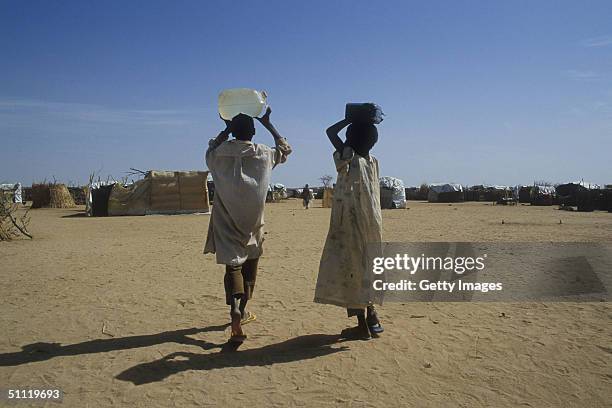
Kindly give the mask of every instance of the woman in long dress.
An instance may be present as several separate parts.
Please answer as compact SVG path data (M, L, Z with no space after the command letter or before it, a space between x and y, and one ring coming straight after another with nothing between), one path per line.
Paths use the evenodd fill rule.
M380 205L379 170L377 159L369 153L378 139L378 133L375 125L368 123L351 123L345 118L327 129L327 134L335 149L333 156L338 173L336 185L334 191L330 225L320 264L314 302L335 305L346 308L349 317L357 316L358 326L347 332L351 337L368 338L372 335L379 335L383 330L373 305L382 303L382 292L375 291L371 283L376 279L371 268L371 258L381 254L382 222ZM342 141L337 134L347 126L346 141Z

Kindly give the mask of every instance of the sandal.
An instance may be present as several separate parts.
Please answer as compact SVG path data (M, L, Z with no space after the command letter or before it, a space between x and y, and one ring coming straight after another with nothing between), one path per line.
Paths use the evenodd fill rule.
M257 316L249 311L248 312L247 310L246 315L241 321L241 325L244 325L254 321L257 319Z
M384 329L380 322L378 322L374 324L368 324L368 326L370 333L375 334L379 334L384 332Z
M368 317L366 320L370 334L377 335L384 332L384 329L379 320L375 307L371 304L368 308Z

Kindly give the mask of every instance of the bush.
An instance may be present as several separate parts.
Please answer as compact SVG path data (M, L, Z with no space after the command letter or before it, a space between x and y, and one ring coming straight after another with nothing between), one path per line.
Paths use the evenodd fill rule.
M30 219L28 213L27 209L21 216L17 216L17 212L20 205L12 203L8 197L4 195L0 195L0 241L7 241L22 235L26 236L31 239L33 238L27 229Z

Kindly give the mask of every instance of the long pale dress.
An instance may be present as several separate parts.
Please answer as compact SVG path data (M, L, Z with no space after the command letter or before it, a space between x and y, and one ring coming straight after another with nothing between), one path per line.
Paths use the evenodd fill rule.
M215 183L215 194L204 253L216 253L216 263L235 266L241 265L248 259L259 258L263 252L262 246L264 238L264 207L272 170L277 164L285 162L291 150L285 139L276 139L276 147L272 148L262 144L255 144L250 141L232 140L216 145L213 138L206 153L206 162Z
M372 271L370 263L373 256L381 256L382 220L380 202L379 171L378 162L374 156L365 157L359 156L347 145L340 154L337 150L334 154L334 160L338 171L337 182L334 189L330 225L320 263L314 301L318 303L331 304L347 308L365 308L368 304L382 303L382 292L373 290L372 283L377 277Z

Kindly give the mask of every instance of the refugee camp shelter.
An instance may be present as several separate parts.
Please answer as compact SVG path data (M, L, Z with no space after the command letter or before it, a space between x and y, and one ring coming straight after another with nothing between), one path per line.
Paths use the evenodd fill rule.
M429 190L428 184L423 184L418 187L411 187L405 188L406 200L414 200L427 201Z
M209 206L207 184L208 171L157 171L153 170L147 172L144 178L126 186L118 183L108 185L92 186L91 191L91 215L105 216L164 214L174 214L205 213L209 212ZM107 210L104 214L105 200Z
M513 189L513 195L516 200L520 203L530 203L531 201L531 191L532 187L531 186L523 185L516 185Z
M556 192L555 187L551 186L534 185L531 190L531 205L546 206L553 205L554 201L556 197Z
M560 204L568 206L577 206L578 204L579 196L586 195L588 190L599 189L599 186L592 183L579 181L577 182L571 182L558 185L555 188Z
M599 185L592 183L581 181L576 181L558 185L555 187L559 204L568 207L577 207L577 211L588 212L599 209L604 210L608 210L608 198L609 194L606 189L601 189Z
M496 202L500 201L504 199L513 198L512 189L509 187L501 185L495 185L484 184L480 185L475 185L468 188L464 195L466 201L487 201Z
M76 205L82 205L86 204L86 199L87 187L68 186L70 187L67 187L69 192L73 199Z
M406 208L406 195L403 181L397 178L386 176L388 177L381 177L379 181L380 185L380 203L382 209L391 209Z
M448 203L457 202L464 202L464 190L462 185L454 183L438 183L429 185L428 200L430 202Z
M101 216L108 216L108 203L111 191L116 182L94 182L87 187L86 200L86 211L88 215L96 217Z
M266 202L279 202L284 199L288 199L288 195L286 187L280 183L272 184L268 185L268 190L266 198Z
M55 183L36 183L31 186L32 203L31 208L41 208L45 207L56 208L72 208L76 206L74 200L65 184Z

